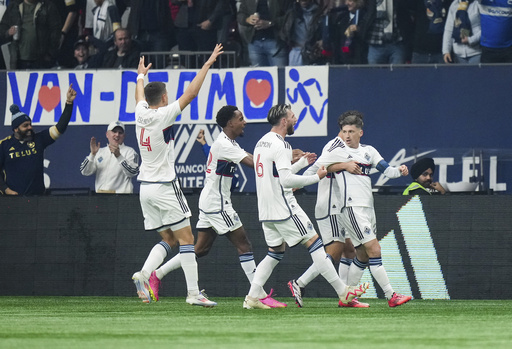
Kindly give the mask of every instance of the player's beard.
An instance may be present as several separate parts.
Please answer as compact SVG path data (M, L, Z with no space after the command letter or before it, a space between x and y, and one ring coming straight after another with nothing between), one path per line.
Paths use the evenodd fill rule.
M290 125L287 130L287 135L293 135L295 130L294 129L294 125Z

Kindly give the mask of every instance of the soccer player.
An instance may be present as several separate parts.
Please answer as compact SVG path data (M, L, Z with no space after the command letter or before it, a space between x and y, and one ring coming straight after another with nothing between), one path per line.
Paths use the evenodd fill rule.
M347 283L349 268L355 255L355 251L350 239L345 233L341 219L341 192L336 179L337 173L331 172L318 183L317 198L315 209L315 217L327 256L334 265L339 263L338 273L342 281ZM328 167L330 165L337 163L341 160L338 151L346 147L339 132L337 137L328 142L324 147L321 155L313 165L308 168L304 175L310 175L315 173L320 166ZM313 263L298 279L288 281L288 286L299 308L303 306L304 288L320 274ZM369 307L368 303L362 303L355 298L346 304L346 306L353 307ZM341 163L342 166L348 163Z
M232 179L237 166L240 163L253 168L253 156L242 149L236 141L238 137L243 136L246 121L241 111L235 106L228 105L221 108L218 112L216 118L217 123L223 130L211 146L208 157L205 184L199 199L199 220L197 224L198 233L195 251L197 258L207 255L218 235L226 236L238 251L240 264L250 282L252 281L256 267L252 247L246 232L238 215L232 206L231 197ZM158 290L160 286L160 281L166 274L180 266L180 255L177 255L151 274L149 281L156 299L158 300ZM272 307L283 307L287 305L271 298L272 290L269 295L262 296L261 302Z
M133 278L139 297L145 302L150 303L154 295L149 284L149 278L152 272L160 265L167 256L172 246L179 243L181 265L185 275L188 293L186 303L208 307L215 306L215 302L208 300L199 290L197 264L194 249L194 238L190 224L190 218L191 214L185 197L176 178L173 134L172 127L177 117L182 111L197 95L209 69L222 52L222 45L218 43L209 58L178 100L170 104L165 84L161 82L151 82L144 87L144 77L152 65L145 66L143 56L139 62L135 96L136 102L135 114L136 124L136 131L141 159L140 173L137 180L141 181L140 192L140 200L146 230L157 230L163 240L155 245L150 252L143 266L141 271L134 273Z
M314 264L317 269L335 289L341 302L348 303L355 297L364 293L368 287L367 283L357 287L348 287L339 277L333 265L327 258L322 242L309 219L305 213L298 204L293 194L293 188L298 188L316 183L326 176L327 172L324 166L319 168L316 174L309 176L296 175L295 173L315 160L316 154L306 153L299 161L292 165L292 149L289 143L285 141L285 137L294 133L294 129L297 119L290 106L285 104L272 106L266 118L273 128L257 142L253 156L256 175L256 183L259 217L264 233L266 242L269 248L267 256L258 264L249 292L244 301L244 308L271 309L267 305L263 304L260 300L263 287L275 267L283 257L286 243L291 247L302 243L309 251Z
M408 166L391 167L382 157L376 149L371 146L360 144L360 140L363 134L363 114L358 111L348 111L341 115L338 121L345 146L341 148L346 164L336 164L329 167L329 171L339 171L344 169L336 178L341 189L343 206L342 215L342 222L355 246L356 250L356 257L350 267L348 275L348 285L356 285L360 280L365 268L369 265L370 272L383 291L390 307L395 307L409 301L413 297L395 293L391 285L387 273L382 263L381 248L376 235L376 222L370 174L371 169L375 168L389 178L395 178L408 175ZM349 303L339 303L340 307L350 306Z

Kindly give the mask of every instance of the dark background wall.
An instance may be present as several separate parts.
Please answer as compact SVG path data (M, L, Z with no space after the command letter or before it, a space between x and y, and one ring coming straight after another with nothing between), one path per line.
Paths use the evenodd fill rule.
M86 196L0 197L0 295L135 296L131 275L140 269L152 246L159 241L157 232L144 232L141 211L138 196L93 195ZM421 212L408 218L398 218L397 214L412 202L410 197L377 195L375 199L379 240L393 232L401 256L392 256L387 251L383 253L384 264L394 257L401 258L414 297L422 298L418 274L421 266L410 257L416 243L426 232L419 230L413 240L406 241L405 219L423 223L423 213L434 246L437 259L427 259L425 263L434 267L439 263L450 299L512 299L512 253L512 218L510 214L512 196L455 195L421 198ZM225 238L219 237L209 255L198 260L200 287L204 288L212 298L222 296L243 296L248 292L249 284L239 264L236 251ZM279 295L288 296L287 281L300 275L312 262L305 248L299 246L286 251L284 260L278 265L265 288L274 287ZM256 262L260 261L266 254L266 247L257 217L256 196L239 194L233 197L233 202L252 240ZM162 296L185 296L186 289L182 270L176 270L163 280ZM307 295L313 297L335 297L333 291L326 281L319 277L307 288ZM314 211L315 195L298 195L299 202L308 214ZM195 227L198 195L189 195L187 199L194 214L191 221Z

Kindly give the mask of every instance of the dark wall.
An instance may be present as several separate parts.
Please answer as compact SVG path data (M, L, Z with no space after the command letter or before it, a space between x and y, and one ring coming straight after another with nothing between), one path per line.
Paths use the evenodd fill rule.
M0 197L0 274L0 295L135 296L131 275L140 269L152 246L159 241L157 232L144 232L139 200L136 195L120 196L85 196ZM512 206L512 196L451 195L416 199L399 196L375 196L379 241L387 246L394 235L401 256L392 255L383 248L383 261L389 273L394 272L385 262L397 258L402 261L414 298L423 298L430 271L421 274L422 268L435 267L438 262L451 299L512 299L512 256L510 252L512 245L512 217L509 213ZM209 255L198 260L200 285L212 296L245 296L250 286L239 264L236 251L225 238L219 237ZM265 288L274 287L279 295L288 296L287 281L300 275L312 262L305 248L299 246L288 250L283 261L278 265ZM257 217L256 197L252 195L234 195L233 202L248 232L253 245L256 260L260 261L266 254L266 247ZM185 296L186 289L182 270L176 270L163 280L162 296ZM312 297L334 297L334 291L320 276L308 287L307 294ZM416 244L430 242L435 248L435 257L429 256L419 262L414 256L423 251L423 247ZM299 195L298 199L306 212L313 213L315 199L314 195ZM187 196L193 213L192 222L195 227L198 195ZM425 221L428 230L406 228L409 222L414 227L421 227ZM413 210L404 210L414 206Z

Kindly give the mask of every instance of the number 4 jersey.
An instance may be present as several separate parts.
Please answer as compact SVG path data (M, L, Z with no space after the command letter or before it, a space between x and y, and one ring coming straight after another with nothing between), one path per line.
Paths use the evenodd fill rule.
M167 106L156 109L151 109L146 101L140 101L136 106L135 112L136 126L136 134L140 153L141 161L140 172L138 176L138 180L144 182L171 182L175 180L176 174L174 165L175 161L174 148L174 135L172 127L177 117L181 112L178 101L173 102Z

